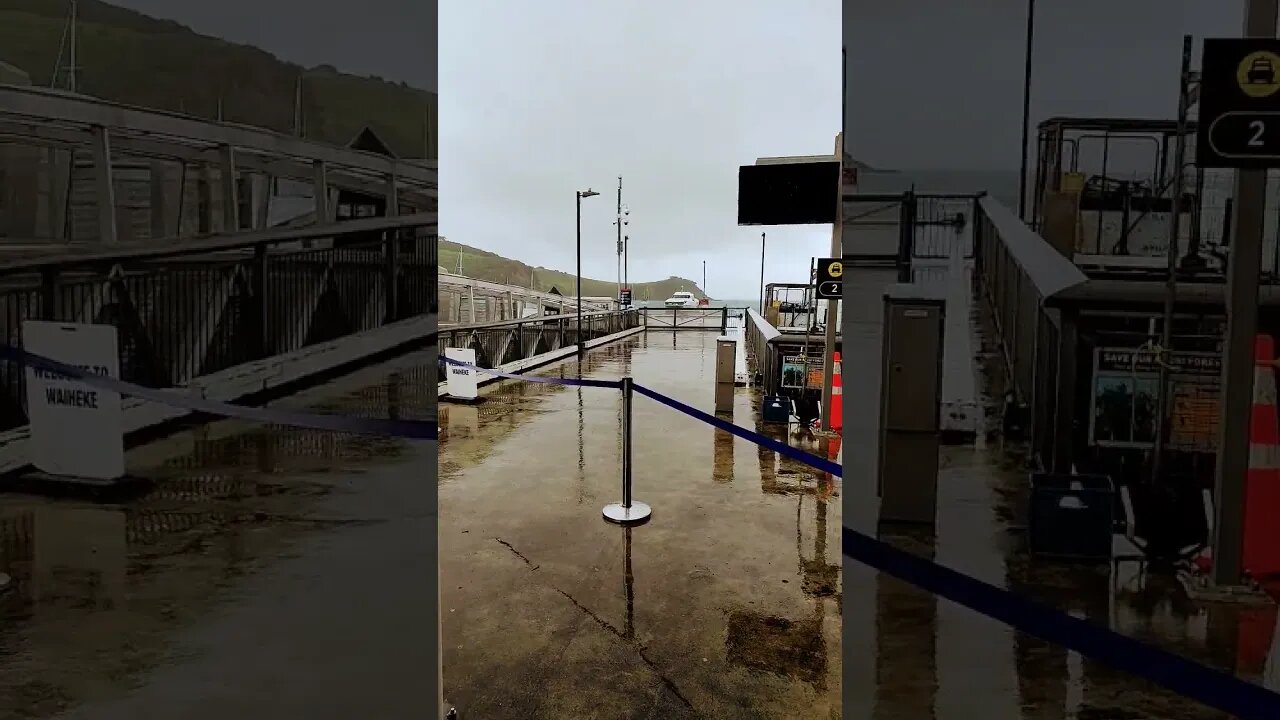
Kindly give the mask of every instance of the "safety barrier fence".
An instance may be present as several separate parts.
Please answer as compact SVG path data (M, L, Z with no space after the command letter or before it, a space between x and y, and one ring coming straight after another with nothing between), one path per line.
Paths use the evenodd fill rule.
M771 344L784 335L754 309L748 309L745 314L744 325L745 342L748 358L749 369L760 379L766 394L775 396L778 382L774 379L781 377L780 367L782 359L781 353L777 352Z
M483 368L498 367L511 362L525 360L641 326L642 318L637 310L583 312L581 318L572 313L540 316L498 322L440 328L435 336L440 346L454 348L468 348L475 351L477 365Z
M717 330L722 333L727 331L730 318L742 317L746 309L742 307L717 307L702 306L685 308L677 307L651 307L639 308L646 329L695 330Z
M1244 720L1272 720L1280 716L1280 694L1237 677L1082 620L897 548L846 526L842 530L843 555L1024 632L1155 683L1175 693ZM397 421L300 412L275 408L255 408L204 400L176 391L149 388L87 373L75 367L12 347L0 346L0 360L61 374L84 385L209 414L275 424L352 433L435 439L437 423L422 421ZM618 380L528 377L447 361L478 372L524 381L620 390L624 397L623 450L623 500L603 509L606 519L622 523L647 520L649 508L631 498L630 415L632 393L640 394L695 419L837 477L842 477L842 466L724 420L625 378Z
M29 320L112 325L118 331L120 378L144 386L178 386L239 365L289 353L434 312L437 302L435 215L367 218L320 226L281 229L163 244L145 243L44 254L0 262L0 343L22 345L22 325ZM24 374L0 366L0 431L26 425ZM304 249L314 241L328 246Z

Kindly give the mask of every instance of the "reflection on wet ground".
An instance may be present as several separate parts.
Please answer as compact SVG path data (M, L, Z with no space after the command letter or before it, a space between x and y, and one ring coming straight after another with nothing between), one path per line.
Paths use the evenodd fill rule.
M1140 680L1018 631L856 564L847 570L843 584L853 610L844 616L844 639L848 660L844 717L1012 720L1126 720L1199 720L1226 716ZM1277 669L1276 608L1229 605L1200 606L1189 599L1176 579L1131 557L1099 565L1074 565L1027 557L1024 537L1027 477L1014 457L981 442L978 446L944 448L938 486L938 524L935 535L897 528L883 528L879 537L894 545L1113 630L1273 688L1280 687ZM849 524L864 532L875 533L875 481L852 475L843 487L849 504L859 510ZM999 388L988 382L988 391L998 397Z
M634 404L635 497L655 509L651 522L629 530L604 523L599 509L620 498L620 398L617 391L511 382L492 390L481 406L441 406L441 571L446 692L468 718L508 718L839 718L840 648L839 481L639 397ZM590 353L582 371L586 377L615 379L623 374L696 407L712 407L715 335L709 332L651 332ZM751 390L738 390L733 421L755 428L759 400ZM817 455L839 450L839 442L792 440ZM578 362L572 361L537 374L575 376Z
M885 575L862 568L848 573L844 584L854 607L874 608L871 620L853 612L844 617L854 704L845 708L846 717L1104 720L1134 718L1158 720L1195 720L1226 717L1136 678L1000 624ZM996 450L946 448L939 484L939 523L936 535L897 528L880 533L887 542L1095 623L1240 676L1261 681L1275 632L1276 608L1251 608L1233 605L1196 607L1173 577L1158 574L1137 560L1121 560L1111 565L1071 565L1027 558L1017 524L1023 480L1018 472L999 469Z
M434 654L420 642L432 626L421 610L426 590L413 580L415 567L430 566L421 537L433 530L427 515L432 488L420 481L431 458L428 446L412 441L223 422L195 429L129 452L129 471L155 479L155 489L145 497L120 505L90 505L9 494L0 497L0 571L13 579L0 595L0 718L419 717L429 701L417 696L422 665ZM409 356L279 403L374 417L426 418L434 412L434 368L428 356Z

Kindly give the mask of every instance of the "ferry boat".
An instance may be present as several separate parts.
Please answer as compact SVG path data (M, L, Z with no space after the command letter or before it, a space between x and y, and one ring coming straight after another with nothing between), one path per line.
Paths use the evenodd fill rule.
M678 291L664 301L664 306L670 308L694 308L699 306L699 302L691 292L685 291Z

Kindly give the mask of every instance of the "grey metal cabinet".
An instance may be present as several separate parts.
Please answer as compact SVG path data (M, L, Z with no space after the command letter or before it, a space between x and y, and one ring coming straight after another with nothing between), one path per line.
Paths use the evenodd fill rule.
M881 382L880 451L878 480L881 522L915 523L933 526L936 518L940 439L940 420L945 309L945 299L936 293L914 286L894 285L884 294L883 357Z

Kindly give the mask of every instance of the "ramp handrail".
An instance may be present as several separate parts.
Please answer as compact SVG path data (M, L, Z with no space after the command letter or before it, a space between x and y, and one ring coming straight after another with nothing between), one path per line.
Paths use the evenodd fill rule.
M1063 344L1062 328L1058 311L1048 307L1053 299L1086 284L1089 279L1079 268L996 199L986 195L978 200L975 227L975 273L981 296L986 300L996 332L998 345L1009 380L1010 394L1016 405L1031 411L1034 453L1042 464L1061 461L1069 455L1058 448L1067 443L1055 441L1054 421L1057 415L1056 381L1059 371L1073 372L1069 366L1060 368L1059 351L1072 346Z

